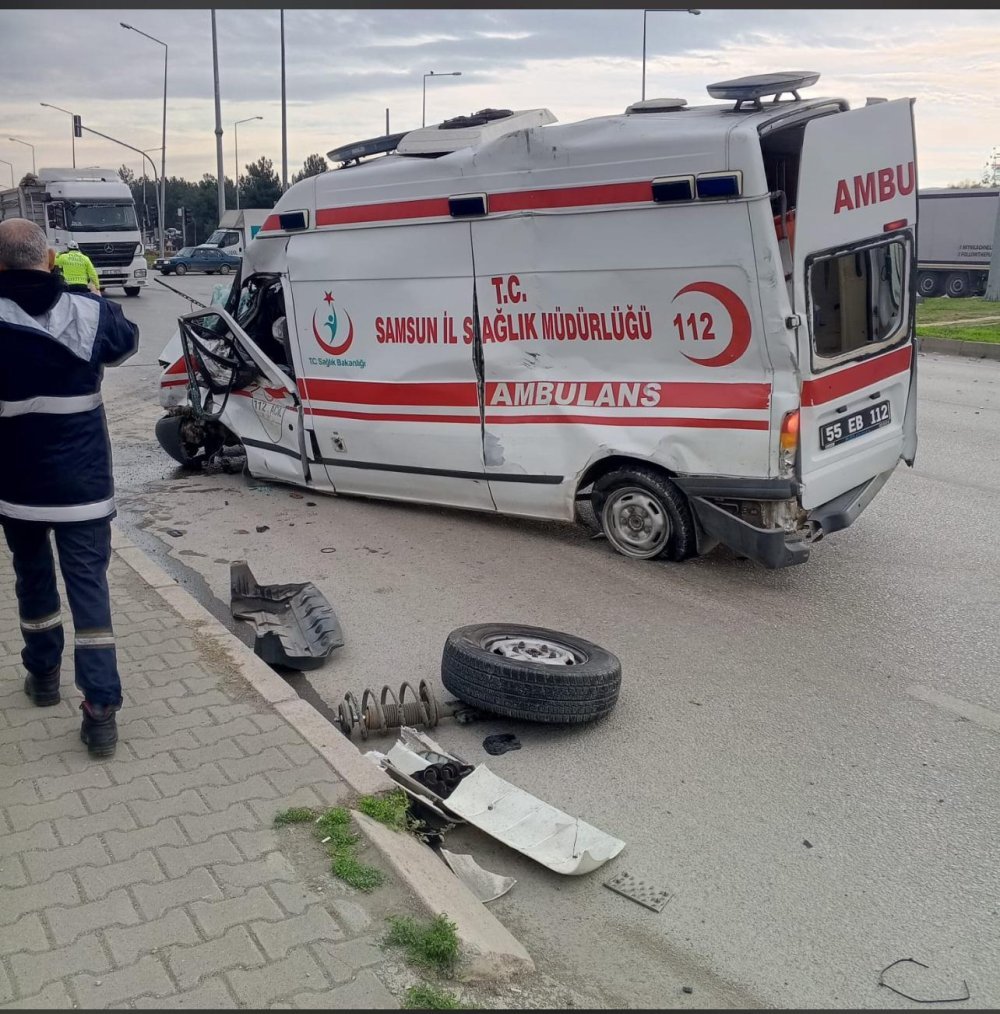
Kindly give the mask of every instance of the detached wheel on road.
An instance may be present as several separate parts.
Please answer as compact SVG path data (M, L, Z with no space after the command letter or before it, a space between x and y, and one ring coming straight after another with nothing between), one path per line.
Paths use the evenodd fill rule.
M448 636L442 655L442 681L446 689L471 706L499 716L546 723L569 724L596 720L610 713L618 699L622 669L617 657L599 646L573 635L527 625L494 623L469 625L456 629Z
M655 469L636 465L635 467L619 469L602 476L594 484L592 499L604 533L610 544L622 555L638 559L664 557L673 561L681 561L694 554L696 546L694 521L685 496L665 474Z
M917 282L917 290L919 294L925 298L932 298L937 296L941 293L942 283L939 274L935 272L919 272Z
M178 264L174 269L175 273L179 276L186 274L188 268L183 264Z
M968 275L964 272L956 272L948 275L945 285L945 291L948 296L952 298L962 298L970 295L970 287Z

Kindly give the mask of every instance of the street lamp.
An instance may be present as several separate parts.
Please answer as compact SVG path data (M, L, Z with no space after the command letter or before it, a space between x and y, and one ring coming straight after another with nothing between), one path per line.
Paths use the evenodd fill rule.
M426 120L425 111L426 113L426 82L427 78L437 76L461 76L461 72L435 72L431 71L423 75L423 87L422 110L422 126L425 126Z
M11 185L12 189L15 185L14 180L14 173L13 164L5 160L0 159L3 164L7 164L10 170L11 176Z
M701 9L643 9L643 34L642 57L642 79L641 100L645 100L646 58L646 18L648 13L669 12L684 12L696 15L700 15Z
M239 174L238 145L238 128L239 124L256 120L262 120L263 116L259 115L240 120L234 122L234 140L236 173L235 181L236 189L236 209L240 209Z
M8 140L23 144L31 148L32 156L32 173L36 174L35 153L35 148L30 143L15 137L9 137Z
M166 178L165 173L165 152L167 105L167 79L168 47L166 43L124 22L120 22L121 27L135 32L163 46L164 50L164 72L161 163L160 178L160 202L161 208L165 208L166 204L165 185ZM160 223L160 251L161 257L165 257L165 225L161 216Z
M142 171L142 198L145 228L143 235L143 245L146 246L146 238L149 231L149 221L148 209L146 201L146 172L144 164L140 163L140 167ZM148 153L162 150L158 146L148 149L144 149L140 152L146 157ZM157 200L157 205L159 208L159 195L158 191L153 191ZM154 184L156 180L155 165L153 165L154 175ZM148 159L152 165L152 160Z
M75 156L75 140L76 134L73 128L73 122L74 114L71 112L62 108L49 103L41 102L40 105L44 107L51 108L65 113L71 117L71 128L72 162L73 169L76 167Z

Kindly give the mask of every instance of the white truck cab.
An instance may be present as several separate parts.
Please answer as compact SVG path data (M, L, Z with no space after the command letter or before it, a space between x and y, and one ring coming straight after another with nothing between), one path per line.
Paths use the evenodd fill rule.
M197 463L226 443L242 443L251 474L310 488L567 521L585 513L627 557L682 560L722 544L771 568L804 562L813 542L852 523L902 461L913 464L916 447L916 361L913 342L916 176L911 99L882 102L851 111L842 99L800 97L818 74L767 74L708 86L716 103L691 107L682 99L646 100L618 114L562 125L546 109L489 111L330 152L343 167L302 181L287 190L249 248L227 304L182 316L179 336L163 354L161 443L179 462Z
M115 169L42 168L33 182L0 193L0 217L23 217L34 221L45 230L50 244L58 253L65 252L70 241L76 241L95 266L102 290L121 286L127 296L136 296L147 283L147 266L132 193Z

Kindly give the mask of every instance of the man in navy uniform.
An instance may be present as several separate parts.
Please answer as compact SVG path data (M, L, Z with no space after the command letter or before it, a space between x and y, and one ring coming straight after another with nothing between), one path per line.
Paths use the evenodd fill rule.
M26 676L23 689L35 705L45 707L60 701L60 671L64 640L50 532L54 538L74 625L75 682L83 694L81 738L93 757L113 756L117 740L116 714L122 703L107 576L110 558L111 520L115 515L111 449L101 397L104 366L119 364L137 351L138 327L125 318L119 306L95 294L69 293L59 276L50 272L53 258L43 230L25 218L0 221L0 347L4 359L0 375L0 523L13 558Z

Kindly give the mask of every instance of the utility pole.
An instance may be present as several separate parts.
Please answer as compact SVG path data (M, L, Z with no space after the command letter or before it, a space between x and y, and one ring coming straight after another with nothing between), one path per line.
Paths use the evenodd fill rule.
M282 192L288 191L287 137L286 102L285 44L284 25L284 10L280 9L280 16L281 77L281 136L282 158Z
M212 8L211 15L215 110L215 126L217 161L218 199L218 211L220 224L226 210L225 185L223 155L223 132L221 120L221 111L216 24L216 11Z

